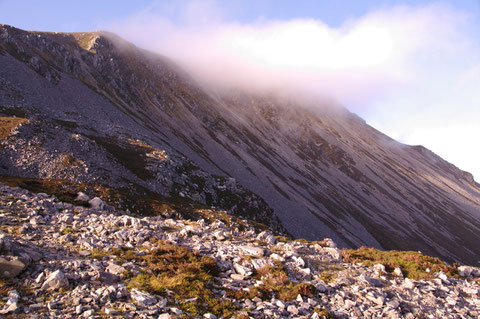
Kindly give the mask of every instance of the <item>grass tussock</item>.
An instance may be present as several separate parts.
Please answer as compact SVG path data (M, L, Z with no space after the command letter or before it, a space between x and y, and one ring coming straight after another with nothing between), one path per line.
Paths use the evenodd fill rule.
M3 140L7 138L15 128L21 124L30 122L29 121L29 120L24 118L10 117L0 117L0 140Z
M284 236L275 236L276 240L279 242L287 243L294 242L301 243L309 245L313 245L312 246L316 244L320 245L322 247L327 247L328 245L328 241L326 238L320 241L310 241L306 239L302 238L292 239L288 237Z
M331 313L329 312L324 308L320 307L316 307L313 312L318 314L320 318L329 319L333 319L333 317Z
M196 254L182 247L157 240L155 249L142 256L136 255L132 250L124 249L111 250L107 252L96 251L91 255L95 258L102 258L106 255L114 255L123 260L136 260L144 265L141 273L128 279L127 284L129 289L137 288L157 295L168 296L167 291L172 291L173 295L169 296L169 300L177 300L179 308L190 313L194 317L210 312L218 316L229 317L233 315L237 309L233 303L216 297L211 290L214 278L220 271L212 258Z
M67 227L65 228L60 232L62 236L63 235L70 234L74 234L75 232L75 230L71 228Z
M288 243L294 240L290 238L285 236L275 236L275 240L276 238L277 242Z
M390 251L382 251L373 248L361 247L357 249L346 249L342 250L341 254L345 262L357 263L361 263L366 266L372 266L376 264L383 264L388 272L392 272L397 267L401 269L405 277L416 280L428 280L433 278L433 273L442 271L451 277L457 277L458 275L456 267L447 265L444 262L437 258L423 255L419 252L411 251L398 251L394 250Z
M11 283L10 282L8 279L0 278L0 297L5 297L10 289L9 287Z
M232 298L239 299L252 299L256 297L260 298L263 300L268 300L272 297L287 301L295 299L299 294L306 297L311 297L317 292L313 285L306 283L293 284L289 279L287 271L280 263L275 264L274 266L268 265L256 270L255 278L262 281L263 285L256 287L251 287L247 290L231 291L227 291L227 295Z

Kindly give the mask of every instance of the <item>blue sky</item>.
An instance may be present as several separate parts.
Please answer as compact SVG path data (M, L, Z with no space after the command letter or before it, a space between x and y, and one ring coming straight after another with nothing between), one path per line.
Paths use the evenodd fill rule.
M32 30L72 32L79 31L88 31L101 29L111 21L125 19L136 12L149 8L160 11L175 3L187 2L182 0L168 1L137 0L133 1L119 0L85 0L81 1L47 0L0 0L0 23L12 25L24 29ZM250 22L260 19L272 19L285 20L297 18L312 18L321 20L332 26L337 26L341 24L347 19L361 16L374 9L399 5L419 5L431 3L434 1L396 0L347 0L341 1L333 0L230 0L222 3L228 3L227 18L241 22ZM459 0L457 1L440 1L456 8L480 15L480 0Z
M194 74L209 80L262 87L277 85L296 86L306 91L332 95L348 108L362 117L370 124L401 142L414 145L421 144L463 169L471 172L480 180L480 97L480 0L441 1L307 0L242 0L112 1L104 0L66 1L0 0L0 22L29 30L58 31L72 32L104 29L115 32L140 46L170 56Z

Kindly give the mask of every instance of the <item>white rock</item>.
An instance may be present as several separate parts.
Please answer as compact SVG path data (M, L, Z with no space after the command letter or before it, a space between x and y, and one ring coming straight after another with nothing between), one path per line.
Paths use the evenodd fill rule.
M334 241L330 238L326 238L324 239L325 243L325 246L331 248L337 248L337 247Z
M110 308L105 308L104 311L106 315L113 315L117 313L116 311Z
M41 287L41 290L54 290L62 288L67 288L69 287L69 283L67 278L64 273L60 270L57 270L49 275Z
M300 271L304 274L308 276L312 275L311 274L311 269L309 268L301 268Z
M402 285L404 288L409 289L413 289L415 286L413 282L408 278L405 278L404 283Z
M77 195L76 200L79 201L83 201L87 202L90 201L90 198L86 193L82 192L78 192Z
M295 262L297 266L301 268L305 267L305 262L303 258L301 257L292 256L292 258Z
M276 240L272 233L271 233L267 231L263 231L257 236L257 240L260 240L272 245L276 243Z
M354 307L357 304L353 301L348 299L345 302L344 307L347 309Z
M384 265L382 264L375 264L373 267L376 273L380 275L385 273L385 269L386 270Z
M18 301L21 297L20 293L16 290L10 290L7 295L8 301L6 302L12 303Z
M125 273L126 269L125 268L114 263L109 263L106 269L106 271L112 274L116 275L120 275L124 273Z
M403 273L401 269L398 267L394 269L393 274L399 277L403 277Z
M275 305L281 309L282 310L286 307L285 303L281 300L277 299L275 302Z
M244 276L240 274L231 274L230 277L234 280L244 280Z
M439 275L438 273L438 278L441 279L443 284L449 284L450 282L447 276L445 275L447 274L441 273Z
M309 298L307 300L308 304L314 307L318 305L318 302L316 300Z
M18 307L18 302L14 302L12 303L8 303L6 304L4 309L0 310L0 314L3 314L14 313L18 310L19 306Z
M298 315L299 312L297 307L293 305L289 305L287 308L287 311L293 315Z
M99 197L95 197L89 201L89 203L93 209L99 210L103 210L105 207L105 203Z
M182 313L182 311L180 309L176 308L170 308L171 313L172 312L176 315L181 315Z
M245 277L251 275L252 272L247 268L239 264L234 264L233 266L235 271L239 274Z
M226 236L225 231L221 230L220 230L213 232L213 236L218 240L221 241L226 239Z
M479 294L479 289L475 288L468 287L464 287L462 288L463 292L464 292L469 295L473 295L474 296Z
M77 314L81 314L83 311L83 307L82 305L78 305L77 307L76 305L75 312Z
M157 301L155 297L146 292L141 291L137 289L132 289L131 296L131 297L134 301L136 304L148 306L149 305L155 304Z
M265 253L264 249L262 248L250 246L241 246L240 249L244 251L247 254L254 257L263 257Z
M203 317L207 319L216 319L218 318L214 315L210 313L207 313L206 315L205 313Z
M271 259L275 261L283 262L286 260L283 257L275 253L273 253L268 257Z
M458 274L462 277L466 278L470 276L472 274L473 270L473 268L469 266L459 266L458 269Z
M162 313L164 314L160 314L158 318L159 319L171 319L172 317L171 315L167 313Z

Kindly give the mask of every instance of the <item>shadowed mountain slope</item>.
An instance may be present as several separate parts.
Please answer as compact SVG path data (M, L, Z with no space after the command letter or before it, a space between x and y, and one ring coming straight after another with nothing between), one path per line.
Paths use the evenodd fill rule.
M0 110L5 117L13 114L30 119L3 142L0 174L42 178L60 178L84 182L98 182L117 187L136 185L165 196L181 196L209 205L215 205L247 217L260 216L259 221L274 220L271 208L292 235L309 239L333 238L340 246L352 247L365 245L386 249L418 250L447 260L477 264L480 258L480 188L470 174L462 171L421 146L409 146L398 143L367 125L362 119L340 107L318 102L282 97L272 94L254 95L243 92L215 93L202 89L188 75L166 58L138 48L112 34L101 32L64 34L22 31L8 26L0 26Z

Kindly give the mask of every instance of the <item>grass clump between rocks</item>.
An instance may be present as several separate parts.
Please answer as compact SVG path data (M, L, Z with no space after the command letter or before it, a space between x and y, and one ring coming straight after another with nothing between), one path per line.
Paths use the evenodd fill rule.
M360 263L366 266L372 266L376 264L383 264L385 267L387 272L392 272L397 267L401 269L405 277L416 280L428 280L433 278L433 273L443 271L447 276L454 277L458 277L456 267L448 265L438 258L423 255L419 252L411 251L399 251L395 250L387 251L383 251L372 248L365 247L361 247L357 249L345 249L340 252L345 262L354 263Z
M325 309L326 308L316 307L313 312L318 314L320 318L329 319L333 319L333 318L332 314Z
M208 312L212 313L218 316L229 317L233 315L237 309L231 301L224 301L214 295L212 291L213 277L219 274L218 266L212 258L194 253L185 248L162 241L155 241L156 248L144 255L137 255L131 250L120 249L103 253L97 252L91 254L98 258L107 255L114 255L123 260L135 260L144 264L141 273L127 280L127 287L131 289L135 288L166 297L171 301L176 300L178 307L196 317Z
M237 299L252 299L257 296L263 300L267 300L274 296L279 299L286 301L290 301L296 298L299 294L307 297L311 297L315 294L316 290L312 284L304 283L294 284L289 279L287 271L281 263L278 263L273 266L271 265L267 265L256 270L254 278L263 282L263 285L256 287L250 287L248 291L243 290L235 291L227 291L227 296Z

